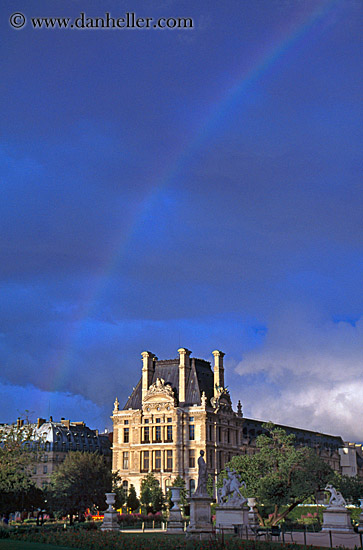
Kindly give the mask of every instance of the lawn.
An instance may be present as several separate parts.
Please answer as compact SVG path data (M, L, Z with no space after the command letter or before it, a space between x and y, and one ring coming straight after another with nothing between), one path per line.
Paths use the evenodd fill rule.
M212 550L260 550L281 550L281 544L274 542L267 542L243 541L232 536L227 536L223 539L209 541L187 540L184 535L151 534L144 534L92 531L81 530L73 531L67 531L11 533L12 541L6 540L0 540L0 550L62 550L117 550L176 550ZM284 545L284 550L297 550L304 547L290 543Z
M0 550L76 550L78 549L63 546L63 547L48 544L44 544L33 542L18 541L6 539L0 539Z

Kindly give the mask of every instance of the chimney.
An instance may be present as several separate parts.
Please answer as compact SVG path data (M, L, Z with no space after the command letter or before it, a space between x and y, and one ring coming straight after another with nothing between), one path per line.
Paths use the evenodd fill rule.
M181 403L185 402L186 398L186 386L190 369L190 357L191 351L185 348L179 348L178 351L180 357L179 360L179 402Z
M70 420L67 420L62 417L61 420L61 424L69 430L70 428Z
M214 357L214 394L216 397L217 391L217 387L222 386L220 387L224 387L224 375L223 358L225 354L220 351L216 350L212 352Z
M46 420L42 418L38 418L37 421L37 428L40 428L46 421Z
M147 351L141 352L143 364L142 369L142 400L143 400L151 384L155 368L154 361L158 359L155 355Z

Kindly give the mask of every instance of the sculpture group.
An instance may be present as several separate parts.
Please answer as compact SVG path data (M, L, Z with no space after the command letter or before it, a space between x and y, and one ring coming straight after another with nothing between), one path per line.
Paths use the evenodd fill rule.
M246 488L246 484L244 481L240 482L239 478L236 472L228 467L226 467L227 474L227 478L224 478L222 487L218 489L217 493L217 497L218 505L221 506L229 505L230 506L243 506L247 502L247 498L242 495L240 491L240 487L243 486Z
M325 487L325 491L331 492L330 493L330 497L328 506L333 507L331 506L344 507L346 506L346 502L341 493L341 492L337 491L331 484L329 484Z

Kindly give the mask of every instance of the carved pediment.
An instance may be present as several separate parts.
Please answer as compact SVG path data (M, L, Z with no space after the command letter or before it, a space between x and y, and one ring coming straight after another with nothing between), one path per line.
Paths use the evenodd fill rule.
M170 384L165 384L165 380L161 378L157 378L156 382L150 386L144 398L143 404L150 404L150 402L156 402L160 403L171 402L174 404L176 403L176 400L174 392Z
M216 386L216 395L210 399L211 404L216 411L220 410L231 411L232 409L232 404L230 396L228 389L221 386Z

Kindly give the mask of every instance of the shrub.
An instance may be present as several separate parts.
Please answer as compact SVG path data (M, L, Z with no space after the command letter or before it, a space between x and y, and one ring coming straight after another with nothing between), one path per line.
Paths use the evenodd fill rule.
M1 527L0 528L0 539L10 538L8 537L10 536L9 529Z

